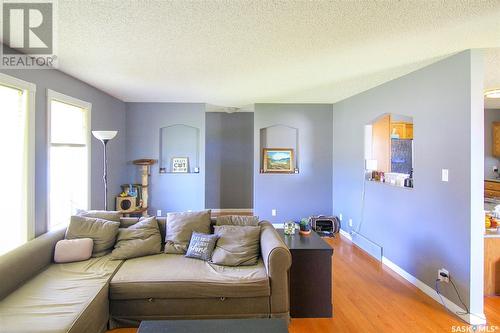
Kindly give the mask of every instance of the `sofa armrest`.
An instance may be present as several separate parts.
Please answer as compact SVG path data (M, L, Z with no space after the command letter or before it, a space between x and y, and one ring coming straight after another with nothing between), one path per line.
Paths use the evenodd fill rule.
M288 272L292 263L291 255L289 250L271 223L264 221L260 223L261 229L260 241L262 258L270 281L271 293L270 302L271 314L284 314L289 312L289 289Z
M66 227L58 230L48 232L1 256L0 257L0 275L2 278L2 282L0 285L0 300L7 296L21 285L52 263L54 255L54 249L56 244L59 240L64 239Z

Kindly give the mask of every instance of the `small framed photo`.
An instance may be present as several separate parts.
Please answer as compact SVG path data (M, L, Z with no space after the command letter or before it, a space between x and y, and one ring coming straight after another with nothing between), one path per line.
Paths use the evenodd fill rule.
M189 159L186 157L173 157L172 159L171 168L171 172L176 173L188 173L189 171Z
M263 148L263 173L293 173L295 168L294 167L294 153L293 149L289 148Z

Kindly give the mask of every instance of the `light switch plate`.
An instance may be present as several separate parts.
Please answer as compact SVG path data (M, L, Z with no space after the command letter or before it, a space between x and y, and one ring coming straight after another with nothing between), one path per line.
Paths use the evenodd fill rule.
M276 216L277 214L277 210L276 209L272 209L272 216Z
M449 170L447 169L442 169L442 181L444 182L448 182L449 178Z
M339 215L339 220L342 221L343 220L343 216L341 212Z
M162 211L161 210L157 210L157 212L156 216L160 217L162 213Z

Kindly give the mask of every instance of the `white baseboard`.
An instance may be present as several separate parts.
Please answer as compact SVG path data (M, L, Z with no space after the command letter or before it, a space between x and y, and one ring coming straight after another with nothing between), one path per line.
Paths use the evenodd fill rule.
M346 238L351 241L352 241L352 237L351 234L350 234L344 230L342 229L339 230L340 235L344 236Z
M382 263L388 267L409 282L415 286L427 295L436 301L441 304L441 301L439 296L435 290L418 279L410 274L400 267L385 257L382 257ZM442 296L444 302L449 310L454 313L463 320L472 325L485 325L486 323L485 314L474 314L460 315L456 312L467 312L456 304L448 299L446 297Z

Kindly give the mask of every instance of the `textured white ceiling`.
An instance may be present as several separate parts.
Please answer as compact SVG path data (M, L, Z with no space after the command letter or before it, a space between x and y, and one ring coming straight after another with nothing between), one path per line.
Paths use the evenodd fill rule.
M500 47L500 1L268 1L130 1L118 0L96 1L59 0L59 51L60 69L125 101L205 102L217 105L240 106L260 102L285 102L332 103L409 72L447 55L469 48Z

